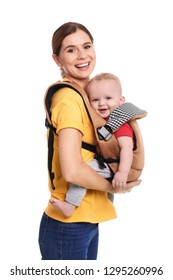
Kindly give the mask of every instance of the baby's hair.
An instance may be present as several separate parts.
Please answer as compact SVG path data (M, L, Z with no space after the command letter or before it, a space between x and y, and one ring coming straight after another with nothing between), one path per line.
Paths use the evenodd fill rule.
M89 86L92 82L93 81L109 80L113 80L119 85L120 91L122 94L122 89L120 79L115 75L111 73L107 73L108 72L104 73L101 73L96 75L91 79L90 80L87 86L87 90Z

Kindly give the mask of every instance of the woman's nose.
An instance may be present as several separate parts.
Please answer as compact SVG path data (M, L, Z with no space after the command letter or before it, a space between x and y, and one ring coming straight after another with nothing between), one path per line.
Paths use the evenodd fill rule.
M85 49L79 49L78 52L78 57L79 59L84 58L86 57L86 53Z

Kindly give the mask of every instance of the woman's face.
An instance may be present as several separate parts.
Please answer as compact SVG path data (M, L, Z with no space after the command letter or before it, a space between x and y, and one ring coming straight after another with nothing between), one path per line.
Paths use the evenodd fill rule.
M69 35L63 40L59 56L55 58L54 58L59 67L61 67L62 70L64 74L78 80L81 79L88 79L94 68L96 63L96 56L93 44L90 39L88 35L88 34L81 30L76 30L78 31L74 33L70 35Z

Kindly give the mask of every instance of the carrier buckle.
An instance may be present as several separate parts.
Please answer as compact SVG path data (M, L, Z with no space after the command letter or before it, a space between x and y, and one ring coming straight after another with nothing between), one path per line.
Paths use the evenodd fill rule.
M112 136L113 131L112 130L108 125L103 126L98 128L97 129L98 136L100 140L108 141Z

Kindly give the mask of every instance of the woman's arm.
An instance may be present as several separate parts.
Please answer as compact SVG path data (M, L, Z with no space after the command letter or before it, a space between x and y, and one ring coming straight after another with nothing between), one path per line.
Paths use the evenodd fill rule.
M59 152L61 168L64 179L67 181L86 188L109 192L112 193L118 193L123 191L119 187L114 188L107 180L102 177L83 161L81 153L81 147L82 137L81 132L77 130L72 128L66 128L59 131ZM126 191L128 191L134 186L139 185L140 181L135 182L127 186ZM125 191L124 188L123 192Z

